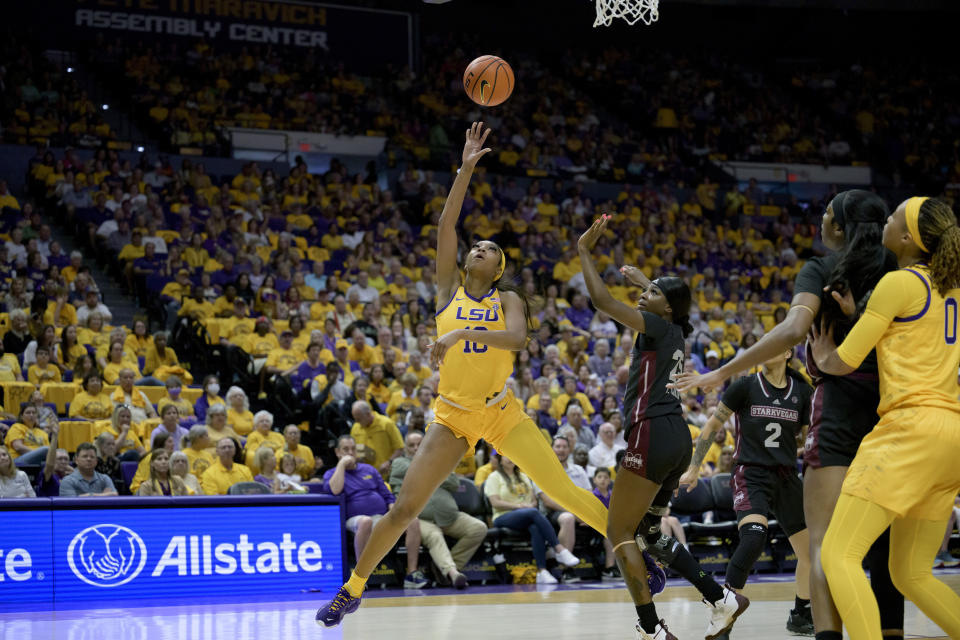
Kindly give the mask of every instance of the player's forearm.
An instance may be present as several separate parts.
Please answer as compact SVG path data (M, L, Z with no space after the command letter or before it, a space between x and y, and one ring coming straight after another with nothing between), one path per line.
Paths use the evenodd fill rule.
M846 375L856 370L843 361L838 354L837 349L833 349L826 357L817 359L816 364L819 370L823 373L836 376Z
M711 418L697 440L695 450L692 456L689 468L698 469L702 466L704 459L713 444L713 434L716 428L723 426L716 420ZM713 422L714 428L710 429Z
M771 360L794 346L802 340L802 335L798 339L792 329L781 323L761 338L752 346L738 354L730 361L722 366L716 371L728 380L738 372L745 371Z
M582 271L584 279L591 301L596 308L607 313L610 304L614 300L599 274L590 251L582 249L578 252L581 259Z
M525 347L527 336L525 331L521 330L509 330L487 331L471 329L464 329L461 334L464 341L484 344L499 349L510 351L520 351Z
M460 169L456 175L445 202L438 224L438 231L455 228L461 213L462 205L474 170L474 166L465 164Z

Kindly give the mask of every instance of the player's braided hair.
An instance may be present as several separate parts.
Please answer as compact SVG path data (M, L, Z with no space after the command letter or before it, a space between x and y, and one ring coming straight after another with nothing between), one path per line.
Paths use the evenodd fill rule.
M932 251L926 256L930 269L931 279L938 292L944 297L949 289L960 287L960 229L955 215L949 204L941 200L932 198L922 202L919 210L918 227L923 244Z

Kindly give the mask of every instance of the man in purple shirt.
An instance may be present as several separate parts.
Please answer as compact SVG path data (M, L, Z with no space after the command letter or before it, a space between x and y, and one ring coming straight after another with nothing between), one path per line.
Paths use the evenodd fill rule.
M387 487L377 469L370 465L357 461L356 442L350 435L343 435L338 440L335 452L338 458L338 464L324 473L323 492L335 495L344 494L346 509L346 529L355 534L354 547L358 558L368 541L373 527L394 504L396 499ZM405 588L424 588L429 582L418 568L418 559L421 536L418 518L414 518L406 530L405 543L407 554L408 573L404 582Z
M574 293L571 299L571 306L566 311L566 316L574 326L585 331L589 330L594 314L587 303L587 299L582 293Z
M158 273L164 268L164 259L157 255L153 243L148 242L144 244L144 256L140 258L135 259L133 263L133 273L138 276L145 276Z

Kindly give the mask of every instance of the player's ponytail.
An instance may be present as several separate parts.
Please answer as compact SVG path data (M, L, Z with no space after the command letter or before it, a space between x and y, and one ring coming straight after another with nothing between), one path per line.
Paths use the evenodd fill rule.
M492 287L502 291L509 291L514 293L522 300L524 315L528 332L533 331L532 320L531 303L528 295L522 289L522 288L513 282L503 280L506 270L506 256L504 251L498 244L497 246L501 253L501 259L504 266L503 270L492 283Z
M956 217L949 204L941 200L932 198L923 202L920 207L917 223L923 246L931 250L923 256L930 268L931 280L942 297L951 289L960 287L960 230Z
M684 339L694 331L689 319L691 303L691 295L689 287L682 279L675 277L660 277L654 282L664 295L671 307L673 324L680 325Z
M882 245L883 228L890 211L882 198L871 192L863 190L847 190L835 196L830 205L834 215L834 221L844 232L844 247L839 251L837 262L828 281L829 289L843 294L850 291L856 303L858 312L862 312L871 292L884 274L898 268L896 257ZM830 325L844 324L849 321L831 295L824 295L823 300L823 316Z

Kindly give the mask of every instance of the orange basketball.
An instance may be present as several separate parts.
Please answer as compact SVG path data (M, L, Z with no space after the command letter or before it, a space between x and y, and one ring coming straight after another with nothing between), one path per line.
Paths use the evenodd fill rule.
M477 58L470 63L464 73L463 82L465 91L470 99L482 106L496 106L501 104L509 98L514 88L514 72L508 63L499 57L491 55L485 55Z

